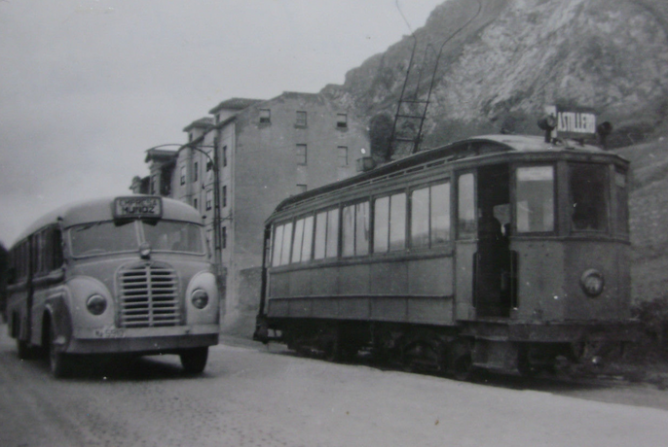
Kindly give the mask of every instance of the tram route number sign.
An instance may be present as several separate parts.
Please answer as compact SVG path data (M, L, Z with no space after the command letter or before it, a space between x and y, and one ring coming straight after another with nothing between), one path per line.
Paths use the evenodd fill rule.
M556 130L558 138L588 138L596 136L596 116L594 112L590 110L574 108L564 108L557 106L547 106L545 112L549 115L553 115L556 119Z
M162 215L162 202L160 197L144 197L130 196L128 197L117 197L114 201L114 218L126 219L129 218L160 218Z

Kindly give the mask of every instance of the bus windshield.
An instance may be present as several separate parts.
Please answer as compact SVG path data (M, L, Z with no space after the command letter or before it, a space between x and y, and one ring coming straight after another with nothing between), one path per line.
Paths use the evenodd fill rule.
M119 225L114 222L99 222L72 227L69 231L72 251L73 256L81 256L98 255L135 250L138 248L137 237L134 225L130 222L125 222Z
M145 241L149 243L153 250L164 251L170 251L196 253L201 254L204 250L201 227L195 223L158 220L156 221L143 221L143 228Z
M99 222L72 227L69 231L73 256L80 257L101 255L138 250L140 242L134 221L114 222ZM203 254L205 250L200 226L194 223L159 220L141 221L145 241L149 243L153 250Z

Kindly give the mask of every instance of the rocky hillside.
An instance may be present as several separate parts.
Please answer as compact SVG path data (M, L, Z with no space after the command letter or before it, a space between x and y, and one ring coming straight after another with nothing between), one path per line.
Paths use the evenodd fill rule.
M630 146L616 151L631 162L633 179L630 200L630 223L632 246L632 259L633 299L641 301L648 301L668 297L668 138L662 137L652 142Z
M668 3L664 0L448 0L433 11L425 26L391 47L384 53L372 57L361 66L348 72L343 86L327 86L323 91L353 104L361 115L371 117L383 113L393 116L410 61L413 46L416 41L415 61L426 70L417 82L418 68L413 69L408 89L416 89L420 98L426 99L438 50L442 48L428 110L424 147L431 147L471 135L493 132L540 133L535 124L545 104L574 105L593 108L601 119L611 121L616 129L612 139L616 146L627 145L667 129L668 101ZM455 37L446 42L452 34L470 21Z

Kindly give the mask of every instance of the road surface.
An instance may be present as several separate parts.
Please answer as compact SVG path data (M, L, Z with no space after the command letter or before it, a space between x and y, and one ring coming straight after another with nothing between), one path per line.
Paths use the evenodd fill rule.
M268 348L252 343L222 343L211 350L209 363L203 375L194 377L183 376L177 356L149 357L132 363L121 361L87 366L71 379L53 380L44 361L19 361L5 327L0 325L0 447L155 446L264 446L385 446L498 446L639 447L668 445L668 392L641 385L581 385L535 381L528 389L515 379L497 379L493 386L374 368L360 364L344 365L293 356L278 344Z

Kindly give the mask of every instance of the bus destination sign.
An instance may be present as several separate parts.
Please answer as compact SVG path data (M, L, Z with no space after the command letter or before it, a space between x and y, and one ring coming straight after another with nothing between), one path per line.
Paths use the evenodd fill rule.
M571 109L562 108L558 106L550 106L546 108L547 114L556 117L556 131L559 138L587 138L596 136L596 114L588 110L575 108Z
M160 218L162 215L162 201L160 197L132 196L126 197L117 197L114 202L114 218Z

